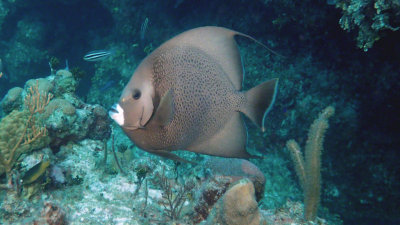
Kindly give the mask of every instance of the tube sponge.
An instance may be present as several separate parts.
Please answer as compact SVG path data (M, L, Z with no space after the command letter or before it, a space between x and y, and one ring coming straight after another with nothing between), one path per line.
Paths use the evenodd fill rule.
M289 140L286 145L288 148L295 166L295 170L299 178L300 184L303 190L304 196L304 203L305 207L304 214L306 220L311 221L315 220L320 199L321 179L321 152L322 154L324 136L327 129L329 127L328 120L334 113L334 107L329 106L320 113L318 118L314 121L309 130L305 150L305 156L304 158L301 152L300 147L295 140Z

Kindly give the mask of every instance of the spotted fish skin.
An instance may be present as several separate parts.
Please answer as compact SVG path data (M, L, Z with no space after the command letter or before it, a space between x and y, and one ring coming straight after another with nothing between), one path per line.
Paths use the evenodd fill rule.
M244 94L235 90L232 83L221 67L215 60L200 49L188 46L169 48L155 52L156 57L152 58L153 83L156 94L156 99L160 99L168 90L172 90L173 96L173 100L174 116L171 122L165 126L159 126L151 121L146 125L146 129L139 129L132 133L132 137L135 143L144 143L141 147L145 149L162 149L166 150L183 149L189 149L190 147L208 139L215 135L224 125L233 114L238 112L245 102Z

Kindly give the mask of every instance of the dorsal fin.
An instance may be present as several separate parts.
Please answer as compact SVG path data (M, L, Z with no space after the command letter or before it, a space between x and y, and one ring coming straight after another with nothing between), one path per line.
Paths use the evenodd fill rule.
M201 49L215 59L225 72L233 84L236 90L240 91L242 89L243 73L243 67L237 43L234 38L236 35L245 37L259 44L271 52L281 57L281 55L272 50L262 43L250 36L236 31L221 27L211 26L206 26L197 28L184 32L164 43L161 47L171 47L178 44L179 46L186 45Z
M163 44L161 47L172 47L176 45L182 46L184 45L198 48L206 53L216 60L225 72L233 84L236 90L241 90L243 77L243 69L239 51L235 40L233 39L236 32L225 28L219 27L208 26L193 29L182 33Z

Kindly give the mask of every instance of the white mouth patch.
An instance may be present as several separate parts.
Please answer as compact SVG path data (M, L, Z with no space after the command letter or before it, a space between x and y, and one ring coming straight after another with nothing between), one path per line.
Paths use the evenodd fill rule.
M124 111L120 105L118 104L114 104L109 112L109 116L120 126L123 126L124 124Z

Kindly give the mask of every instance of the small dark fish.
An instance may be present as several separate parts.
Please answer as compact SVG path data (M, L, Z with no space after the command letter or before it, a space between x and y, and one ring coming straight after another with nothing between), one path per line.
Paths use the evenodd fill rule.
M114 85L116 83L115 80L111 80L109 81L104 85L100 88L101 93L102 92L108 89Z
M86 54L83 58L86 61L101 61L107 58L113 54L114 53L113 51L105 50L94 50L96 51L92 51Z
M69 71L69 67L68 60L67 58L65 63L66 65L66 66L64 70Z
M2 64L2 60L0 57L0 79L3 75L3 70L2 72L3 68Z
M142 41L144 40L146 31L147 31L149 21L150 20L146 17L144 21L141 26L140 35Z
M24 185L30 184L34 182L43 175L47 168L50 164L50 160L45 160L47 161L42 161L28 170L22 179Z
M7 79L8 78L5 73L4 70L2 60L0 57L0 78Z

